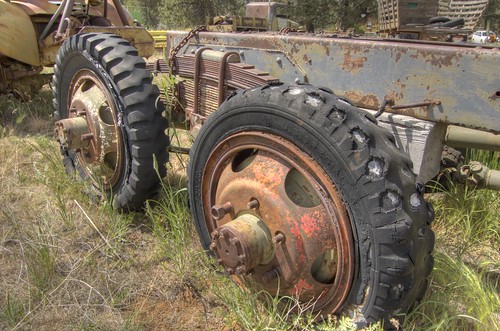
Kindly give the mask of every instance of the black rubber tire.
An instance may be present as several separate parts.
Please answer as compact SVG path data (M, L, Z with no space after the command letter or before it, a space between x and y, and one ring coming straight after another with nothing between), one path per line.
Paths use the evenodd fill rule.
M447 17L437 16L439 17L433 17L429 19L429 24L442 23L450 21L451 19Z
M465 24L465 20L462 18L456 18L458 19L454 19L447 22L445 22L440 25L442 27L448 27L450 28L464 25Z
M422 297L427 286L427 278L433 267L434 234L429 226L434 216L432 208L422 197L409 157L395 146L392 134L377 125L374 117L338 98L330 91L309 86L269 85L258 88L239 92L222 104L219 110L212 115L202 127L191 150L188 170L190 207L203 247L207 250L211 239L206 226L202 203L201 177L210 154L217 144L229 136L247 130L266 132L278 135L291 142L315 159L323 168L342 195L350 216L356 249L355 276L349 295L341 310L360 311L356 321L361 325L385 319L408 310ZM383 161L383 172L378 178L369 174L369 165L372 160ZM353 132L367 136L364 141L357 140ZM310 105L309 98L314 98L317 106ZM297 88L303 89L303 93L297 94Z
M64 42L57 55L52 82L53 93L54 115L56 119L68 118L68 94L71 82L76 73L82 69L90 70L98 76L115 97L115 105L119 113L117 123L121 123L120 128L125 151L123 159L124 167L116 184L104 193L113 201L113 205L119 210L134 210L142 208L146 200L155 196L160 188L160 177L166 176L166 164L168 156L169 137L164 133L168 123L162 115L163 105L158 100L159 90L152 82L151 73L147 70L143 59L129 42L116 35L100 33L91 33L87 34L75 35ZM79 173L85 180L89 180L85 174L74 150L61 150L64 164L68 173ZM159 177L154 168L154 159L158 163Z

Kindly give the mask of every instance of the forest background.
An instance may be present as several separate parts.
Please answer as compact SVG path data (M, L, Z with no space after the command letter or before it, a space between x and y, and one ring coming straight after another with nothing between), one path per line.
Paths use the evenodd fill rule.
M135 17L141 17L140 22L148 28L168 29L191 28L197 25L204 24L205 18L220 15L232 16L237 15L244 15L246 3L254 1L242 0L124 0L124 4ZM363 23L368 15L377 20L378 0L283 0L278 2L287 3L287 13L291 19L305 25L313 24L314 28L338 31L352 30L359 33L363 33ZM500 33L500 0L491 0L482 18L478 24L477 28L486 28L486 20L489 20L489 29Z

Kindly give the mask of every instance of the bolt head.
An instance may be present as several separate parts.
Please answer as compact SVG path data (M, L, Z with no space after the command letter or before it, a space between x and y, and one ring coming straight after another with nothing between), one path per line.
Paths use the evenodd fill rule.
M236 269L235 273L238 275L241 275L245 273L246 269L246 267L244 266L238 266Z
M238 255L237 260L238 258L238 262L243 263L246 257L246 255L244 254L240 254L242 255Z
M226 228L225 230L224 228L220 230L219 233L221 238L223 238L228 235Z

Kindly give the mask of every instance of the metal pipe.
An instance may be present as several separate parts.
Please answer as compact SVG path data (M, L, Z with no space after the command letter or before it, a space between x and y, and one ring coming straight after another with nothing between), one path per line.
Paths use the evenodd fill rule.
M67 0L64 7L64 11L60 20L56 35L56 39L61 37L62 36L65 29L67 28L68 22L66 19L70 16L73 9L74 4L74 0ZM61 5L62 7L62 2Z
M491 169L477 161L472 161L467 165L462 166L460 170L460 176L464 179L466 184L474 187L491 189L500 191L500 171Z
M446 144L453 147L472 148L485 150L500 151L500 134L497 134L466 128L450 125L445 136Z
M128 26L130 25L128 20L126 12L120 1L121 0L112 0L115 7L122 23L124 26Z
M67 1L68 0L63 0L52 17L51 18L47 25L41 34L39 38L39 42L42 42L47 36L50 30L54 24L58 17L61 13L65 6L65 4Z

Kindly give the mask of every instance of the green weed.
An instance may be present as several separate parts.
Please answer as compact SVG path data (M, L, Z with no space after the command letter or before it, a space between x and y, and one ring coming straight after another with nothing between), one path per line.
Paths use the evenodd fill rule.
M460 260L443 252L435 253L435 268L431 278L431 284L426 296L421 304L406 317L406 322L403 329L407 330L498 330L500 326L498 313L500 309L500 300L498 294L498 283L487 281L487 272L479 270Z
M152 231L159 240L160 245L162 252L162 256L169 260L168 269L172 272L181 280L191 268L191 264L193 253L190 249L190 244L193 238L192 229L190 225L190 219L189 212L187 208L187 189L177 189L164 185L163 188L163 196L154 206L149 202L145 211L151 221Z
M0 94L0 104L3 105L0 115L0 138L16 134L25 135L34 133L48 135L52 133L52 121L49 117L53 110L51 103L51 91L45 90L34 95L31 100L21 100L11 95Z
M51 287L51 282L54 276L54 266L56 257L52 249L47 242L46 244L43 240L33 243L32 246L27 249L25 253L25 260L27 267L28 277L30 281L32 292L32 296L37 300L39 300L43 294Z
M22 320L25 315L25 310L23 302L19 300L7 293L6 303L5 306L0 313L1 318L8 326L13 327L20 321Z

